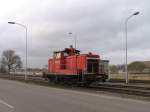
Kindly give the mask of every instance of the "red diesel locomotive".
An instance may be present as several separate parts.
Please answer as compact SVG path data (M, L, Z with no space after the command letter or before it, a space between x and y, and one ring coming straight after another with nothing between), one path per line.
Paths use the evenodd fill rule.
M93 82L99 81L100 80L104 81L107 79L107 75L101 71L100 66L100 56L95 54L92 54L91 52L87 54L80 54L80 52L81 51L77 50L71 46L69 47L71 48L66 48L62 51L55 51L53 54L53 58L50 58L48 61L48 72L43 75L49 79L49 81L54 82L74 83L77 84L77 83L82 84L90 84Z

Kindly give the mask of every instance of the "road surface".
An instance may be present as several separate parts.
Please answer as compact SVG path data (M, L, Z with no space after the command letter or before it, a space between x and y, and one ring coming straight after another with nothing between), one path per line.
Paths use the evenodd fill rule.
M130 99L122 98L114 96L111 96L100 94L89 93L70 90L59 89L34 85L27 84L19 82L0 79L0 112L150 112L150 102L143 101Z

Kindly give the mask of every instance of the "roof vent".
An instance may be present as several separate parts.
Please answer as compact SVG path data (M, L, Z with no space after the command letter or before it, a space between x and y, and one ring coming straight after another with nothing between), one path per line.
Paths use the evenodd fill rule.
M90 55L92 55L92 52L87 53Z

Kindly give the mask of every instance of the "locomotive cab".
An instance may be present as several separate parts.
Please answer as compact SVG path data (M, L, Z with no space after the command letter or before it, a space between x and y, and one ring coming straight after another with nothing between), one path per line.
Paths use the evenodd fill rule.
M86 64L85 72L82 74L83 75L81 76L85 78L81 80L84 80L81 82L85 82L89 84L93 82L94 82L98 81L100 77L97 76L101 75L99 73L99 63L100 59L99 55L92 54L91 51L90 53L83 55L86 59L85 62L85 66Z
M99 60L100 62L99 56L96 57L91 54L93 53L89 53L90 57L87 57L87 73L90 74L98 74L99 72Z

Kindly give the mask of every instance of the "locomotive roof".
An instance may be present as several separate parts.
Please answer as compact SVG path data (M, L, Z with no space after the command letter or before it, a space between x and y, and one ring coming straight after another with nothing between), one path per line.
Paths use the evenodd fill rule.
M67 52L67 50L65 48L64 50L56 51L54 51L54 53ZM78 53L80 53L80 50L76 50L75 48L75 52Z

